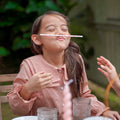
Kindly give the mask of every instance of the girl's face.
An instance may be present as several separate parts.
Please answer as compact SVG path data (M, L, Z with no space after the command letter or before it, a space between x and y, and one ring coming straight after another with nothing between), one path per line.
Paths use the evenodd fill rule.
M53 34L57 35L55 34L60 35L70 35L70 33L69 33L67 24L66 20L62 17L58 15L54 15L55 14L51 15L47 15L42 19L41 28L39 32L41 34ZM66 37L52 36L40 36L39 38L40 44L42 47L43 55L45 51L46 52L60 52L65 50L68 46L70 41L70 37Z

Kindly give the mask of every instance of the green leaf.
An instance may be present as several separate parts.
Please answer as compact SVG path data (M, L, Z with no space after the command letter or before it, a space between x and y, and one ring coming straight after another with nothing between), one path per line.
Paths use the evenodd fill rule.
M30 40L24 39L20 39L22 38L18 37L14 40L12 48L14 50L18 50L18 49L30 47Z
M5 56L10 54L10 53L6 48L2 47L0 47L0 56Z
M28 5L26 9L26 13L37 12L38 12L39 15L43 13L47 10L49 9L45 6L45 2L43 1L36 3L35 1L31 0L30 0Z
M58 0L62 5L66 5L66 1L64 0Z
M20 6L19 6L15 9L22 12L24 11L24 8Z
M4 13L6 11L2 8L0 8L0 13Z
M70 0L58 0L64 7L69 5L70 4Z
M2 21L4 22L0 22L0 27L10 26L14 23L11 21Z
M28 5L26 9L26 13L34 12L37 11L37 5L35 1L31 0L30 0Z
M46 0L45 3L46 6L50 9L57 11L62 11L58 5L57 5L53 2L49 0Z
M13 10L24 11L24 8L22 7L18 4L14 2L8 1L9 2L5 5L5 9L8 10Z
M0 26L0 27L4 27L11 26L14 24L16 19L13 17L8 17L7 19L5 18L1 19Z
M37 10L39 15L42 14L48 10L49 10L47 6L45 5L45 1L41 2L40 1L37 5L38 9ZM39 10L39 8L40 8L40 9Z
M30 31L31 29L31 24L29 23L25 24L25 22L23 25L19 26L19 28L18 29L23 32L25 33L26 31Z
M31 34L28 32L29 33L24 33L23 36L24 39L32 39L30 38Z

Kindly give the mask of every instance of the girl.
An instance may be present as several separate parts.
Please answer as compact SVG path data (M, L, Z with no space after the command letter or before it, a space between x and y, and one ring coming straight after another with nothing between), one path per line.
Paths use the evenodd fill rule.
M112 87L118 95L120 98L120 81L116 71L116 69L109 60L103 57L103 56L99 56L101 57L97 58L97 62L99 66L100 64L100 68L98 68L99 71L105 75L109 82L114 79L115 80L112 86Z
M79 53L79 48L74 42L70 41L70 37L60 36L40 36L40 34L45 34L66 35L70 35L68 28L68 19L62 14L58 12L53 11L49 11L36 19L33 25L31 39L32 39L31 44L32 50L35 55L31 57L24 60L21 64L20 71L17 76L14 82L14 90L10 93L8 95L9 103L14 113L20 115L36 115L37 109L39 107L56 107L59 113L59 119L61 120L62 119L63 109L64 104L63 101L63 88L65 84L69 79L73 79L74 81L71 87L72 98L77 97L89 97L91 100L91 115L93 116L97 116L101 115L106 116L113 118L113 120L119 119L120 120L120 117L118 113L113 111L110 111L108 107L106 107L103 103L99 102L95 96L91 94L91 92L89 88L88 87L88 82L85 70L85 68L83 60L80 54Z

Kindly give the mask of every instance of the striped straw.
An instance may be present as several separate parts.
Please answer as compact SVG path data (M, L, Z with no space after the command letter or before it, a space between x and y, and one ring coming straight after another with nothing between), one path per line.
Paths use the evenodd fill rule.
M56 36L69 37L79 37L80 38L84 36L82 35L62 35L50 34L40 34L40 36Z

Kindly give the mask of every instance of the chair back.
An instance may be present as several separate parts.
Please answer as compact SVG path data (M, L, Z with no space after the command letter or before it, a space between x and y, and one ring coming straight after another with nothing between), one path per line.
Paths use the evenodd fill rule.
M4 103L8 103L8 100L6 95L11 91L13 90L13 81L15 78L17 74L1 74L0 77L0 120L2 120L2 111L1 104Z

